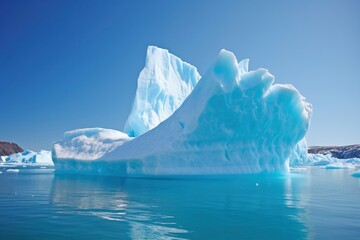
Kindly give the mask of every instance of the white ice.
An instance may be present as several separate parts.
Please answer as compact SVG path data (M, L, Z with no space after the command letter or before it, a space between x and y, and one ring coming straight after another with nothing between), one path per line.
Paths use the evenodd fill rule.
M157 126L161 122L167 118L182 104L185 99L192 91L199 80L200 76L196 68L177 57L171 54L166 50L153 46L149 46L147 50L146 64L138 79L138 86L132 108L132 110L126 122L124 130L130 136L138 136Z
M339 159L331 156L331 154L324 155L322 154L308 154L307 161L302 164L304 166L323 166L323 168L330 169L342 169L355 168L356 166L360 166L360 160L359 158Z
M61 156L61 158L66 159L91 160L97 159L101 157L105 154L112 151L117 147L122 145L123 143L132 139L127 134L114 130L110 129L96 128L86 128L66 132L63 139L59 143L55 143L53 152L56 153L57 157Z
M23 164L42 165L53 165L53 163L51 155L52 155L51 151L41 150L40 152L36 152L28 150L26 150L20 153L15 153L9 156L3 156L3 163Z
M6 158L9 156L0 156L0 162L6 162Z

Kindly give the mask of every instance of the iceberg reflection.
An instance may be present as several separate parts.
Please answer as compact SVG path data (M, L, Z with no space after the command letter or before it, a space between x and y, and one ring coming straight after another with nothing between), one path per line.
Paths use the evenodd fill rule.
M208 179L128 179L102 177L55 176L52 186L51 200L54 205L59 207L59 214L74 214L79 216L96 217L93 221L110 222L116 225L119 232L113 232L114 236L125 236L131 239L257 239L308 239L308 229L301 188L302 181L289 179L290 177L245 176L236 178Z

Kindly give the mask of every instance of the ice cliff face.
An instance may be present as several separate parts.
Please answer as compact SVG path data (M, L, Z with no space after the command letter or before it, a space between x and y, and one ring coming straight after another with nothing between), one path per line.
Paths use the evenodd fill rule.
M157 126L161 122L170 116L182 103L191 92L199 80L200 76L196 68L177 57L169 53L168 50L158 48L150 45L147 50L146 64L138 79L138 86L131 112L126 122L124 130L130 136L138 136Z
M114 134L118 134L121 144L112 144L113 139L106 141L108 147L102 147L105 137L90 137L108 130L98 129L77 130L75 134L65 132L65 137L54 145L53 158L57 172L116 175L137 177L148 176L234 174L268 172L287 172L289 168L289 159L296 153L301 159L303 148L297 145L307 131L312 111L311 107L293 86L274 84L274 78L265 68L248 72L248 59L238 63L236 57L230 52L222 50L217 59L197 84L198 75L195 68L183 62L166 51L152 47L148 49L147 64L139 78L139 84L133 108L126 125L125 129L131 136L142 135L135 138L128 137L119 132ZM160 66L168 66L153 75L149 73L158 59L166 59ZM153 56L153 52L160 53Z
M301 166L308 165L310 164L308 154L307 143L305 138L303 138L303 139L299 141L291 152L289 159L289 165L292 166Z

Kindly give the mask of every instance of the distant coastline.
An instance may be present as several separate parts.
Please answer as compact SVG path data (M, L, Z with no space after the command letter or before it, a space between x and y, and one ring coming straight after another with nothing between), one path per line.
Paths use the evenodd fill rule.
M308 148L308 153L315 154L321 154L325 155L329 154L333 157L340 159L356 158L360 158L360 144L353 144L355 145L337 146L312 146Z
M8 156L15 153L22 152L24 151L20 146L15 143L10 142L0 141L0 156Z

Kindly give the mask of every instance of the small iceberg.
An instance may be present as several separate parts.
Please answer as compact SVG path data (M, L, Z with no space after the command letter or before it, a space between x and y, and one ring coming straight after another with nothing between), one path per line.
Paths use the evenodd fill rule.
M351 173L351 176L355 177L360 178L360 169Z
M325 169L350 169L355 168L355 166L351 164L341 163L335 163L333 164L329 164L323 167Z
M297 161L295 165L292 167L299 166L320 166L325 169L349 169L354 168L360 164L360 160L359 158L339 159L334 157L330 154L325 154L327 155L321 154L313 154L309 153L308 155L307 153L306 161L302 162Z
M291 173L303 173L307 171L307 168L305 167L291 167L290 170Z
M39 152L35 152L30 150L26 150L24 151L19 153L15 153L9 156L2 156L3 162L0 163L0 166L3 165L13 164L19 166L17 167L21 167L25 168L28 166L46 165L53 166L52 156L51 155L51 151L42 150Z

